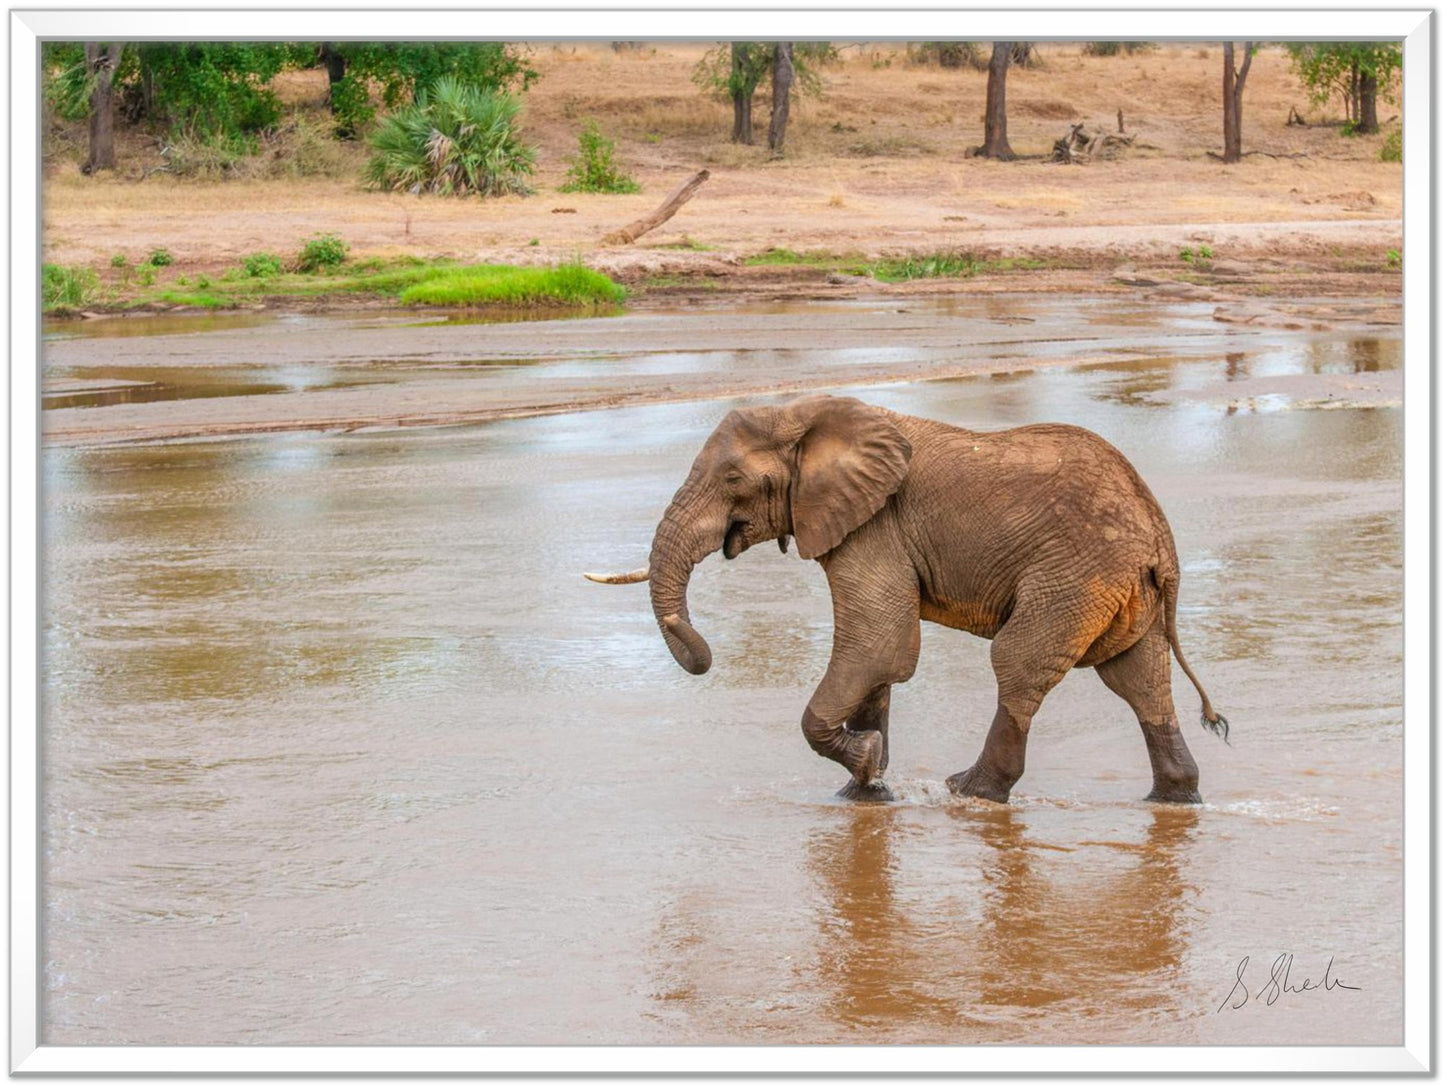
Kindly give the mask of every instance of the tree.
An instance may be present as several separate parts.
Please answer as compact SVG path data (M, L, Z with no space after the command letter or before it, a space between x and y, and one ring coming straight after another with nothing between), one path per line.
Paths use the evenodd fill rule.
M1006 83L1007 73L1016 42L994 42L989 67L986 94L985 133L984 144L976 150L979 156L1001 160L1013 160L1016 156L1008 144L1006 117Z
M496 90L526 89L538 75L509 44L497 42L321 42L313 62L327 66L331 109L339 137L352 138L372 121L375 112L371 104L371 88L378 88L383 104L390 109L416 101L420 93L448 75L478 88Z
M1242 156L1242 105L1244 88L1250 67L1255 46L1253 42L1244 41L1244 61L1237 71L1234 60L1234 43L1228 40L1224 45L1223 94L1224 163L1238 163Z
M732 143L752 144L752 101L764 78L772 76L776 84L779 42L732 42L707 51L692 72L692 81L704 92L731 102L733 109ZM822 80L819 69L836 57L836 49L828 42L788 42L792 79L788 85L789 98L801 94L819 97L822 93Z
M87 77L92 83L89 107L89 142L88 157L82 169L86 174L115 168L113 91L115 75L125 46L118 42L97 43L86 42L84 48Z
M772 88L772 105L768 137L769 150L775 158L782 156L789 111L791 89L794 79L793 42L779 42L775 49Z
M1344 101L1347 125L1352 133L1374 133L1378 131L1377 98L1382 95L1389 101L1394 101L1393 93L1402 62L1402 50L1399 42L1296 42L1288 45L1293 67L1309 91L1312 104L1323 105L1335 94L1340 94Z
M751 57L752 43L734 41L731 45L731 66L728 85L734 111L734 123L731 142L749 145L753 144L752 123L752 99L761 77L761 70L754 65Z

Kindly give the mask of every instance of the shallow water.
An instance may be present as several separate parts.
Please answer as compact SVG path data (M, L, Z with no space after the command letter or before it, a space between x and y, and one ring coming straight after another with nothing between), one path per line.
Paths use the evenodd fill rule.
M1169 513L1183 566L1180 636L1192 665L1232 724L1231 747L1189 727L1207 804L1194 810L1147 805L1148 759L1128 709L1088 671L1069 675L1034 721L1027 772L1008 807L951 800L943 779L973 761L994 706L986 642L926 624L918 675L894 691L891 780L898 804L858 808L833 799L844 772L808 751L797 722L827 659L832 631L825 582L816 565L760 547L730 564L710 557L694 575L691 611L716 653L708 676L686 676L661 645L642 587L593 586L579 571L639 566L656 520L708 431L736 401L659 405L424 431L44 451L44 1040L53 1043L709 1043L854 1042L1399 1043L1401 1036L1401 416L1392 408L1244 411L1169 394L1242 378L1398 367L1398 338L1264 333L1213 356L1184 327L1141 324L1132 339L1109 333L1120 358L1088 367L849 390L887 407L986 429L1048 419L1095 428L1131 457ZM1271 960L1290 952L1292 985L1324 975L1352 987L1268 995ZM1180 719L1195 719L1195 693L1175 669ZM1252 1001L1229 1006L1243 956Z

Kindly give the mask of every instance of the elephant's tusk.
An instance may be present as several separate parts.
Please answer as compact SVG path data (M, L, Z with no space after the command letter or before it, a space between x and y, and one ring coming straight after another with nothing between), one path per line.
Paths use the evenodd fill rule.
M650 574L650 567L644 567L627 573L613 574L600 574L583 572L583 576L591 581L604 584L633 584L649 580Z

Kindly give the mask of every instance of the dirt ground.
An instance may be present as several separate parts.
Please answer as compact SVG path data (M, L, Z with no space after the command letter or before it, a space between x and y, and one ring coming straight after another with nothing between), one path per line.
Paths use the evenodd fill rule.
M839 295L883 289L876 283L815 269L747 266L744 260L771 247L875 257L967 250L979 257L1031 257L1049 266L887 290L1128 291L1139 278L1234 296L1399 298L1399 269L1389 251L1402 249L1402 166L1378 159L1382 137L1342 138L1335 106L1313 109L1280 48L1265 48L1252 66L1245 95L1244 162L1227 167L1208 154L1221 146L1220 50L1205 44L1167 44L1143 54L1089 58L1076 43L1042 44L1040 66L1011 70L1008 87L1010 142L1023 159L1006 164L970 156L981 139L986 73L910 64L903 43L848 45L824 72L824 94L795 105L784 158L730 143L731 107L703 95L689 78L707 46L661 43L618 52L599 43L530 46L530 62L541 76L525 95L524 122L538 153L534 194L483 201L367 192L357 179L365 148L339 150L327 176L196 181L150 172L161 162L154 139L126 136L115 175L89 178L78 171L79 131L52 129L45 151L43 259L101 269L119 252L134 262L159 245L174 253L177 272L224 270L252 251L294 252L312 233L338 232L358 257L401 255L545 264L577 257L637 288L637 301L680 294ZM559 193L581 124L590 117L617 141L617 162L644 185L636 196ZM1119 160L1066 166L1045 161L1051 145L1074 122L1113 133L1120 113L1135 145ZM602 235L645 214L700 167L712 176L676 217L631 246L603 246ZM321 117L326 79L320 71L284 75L281 96L302 115ZM1182 263L1180 249L1211 247L1213 267ZM755 104L755 127L766 133L766 89ZM1286 126L1291 106L1305 113L1309 126ZM1399 105L1381 104L1382 120L1399 113Z

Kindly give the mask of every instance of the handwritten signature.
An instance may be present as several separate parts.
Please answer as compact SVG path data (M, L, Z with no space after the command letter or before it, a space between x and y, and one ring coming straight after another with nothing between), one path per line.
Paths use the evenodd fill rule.
M1241 1008L1250 1002L1262 1000L1271 1007L1284 994L1323 990L1344 989L1360 992L1361 986L1350 985L1333 976L1333 955L1329 959L1322 978L1316 980L1310 977L1292 978L1291 973L1294 963L1294 954L1282 953L1271 962L1268 979L1253 993L1245 978L1251 959L1247 954L1237 963L1234 986L1215 1012L1220 1013L1227 1007L1232 1010Z

